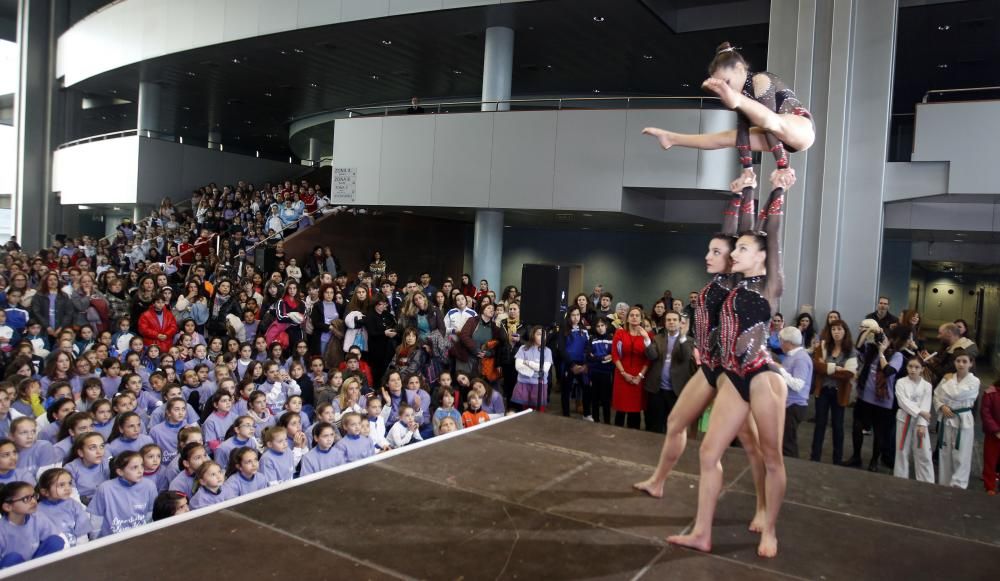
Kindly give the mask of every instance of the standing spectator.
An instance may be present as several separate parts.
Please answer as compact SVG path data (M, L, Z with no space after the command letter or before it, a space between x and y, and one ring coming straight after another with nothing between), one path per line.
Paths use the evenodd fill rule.
M470 298L474 298L476 294L476 288L471 283L471 274L466 273L461 276L461 284L460 289L462 293L466 296Z
M933 396L934 407L939 418L938 423L937 448L939 452L939 473L938 484L965 489L968 485L974 441L974 418L973 409L979 393L980 381L971 371L972 360L969 355L961 351L955 351L954 356L955 374L947 377L937 386Z
M906 362L907 376L898 379L895 386L896 400L899 406L896 416L897 420L897 451L895 457L894 476L909 479L909 460L912 455L917 481L934 483L934 472L928 427L932 402L932 386L921 376L924 368L922 361L919 357L912 357Z
M53 343L64 325L72 321L72 306L69 298L60 289L59 277L53 272L49 272L42 280L39 286L38 291L31 300L31 317L41 322L43 330L50 338L49 343Z
M814 432L810 460L820 462L828 417L832 426L832 460L835 465L840 465L843 460L844 412L850 401L850 396L857 370L858 363L849 329L843 321L838 319L829 322L822 334L820 344L813 354L814 371L813 394L816 398L816 424Z
M968 356L974 365L975 359L978 355L978 349L974 342L962 336L960 327L953 323L947 323L939 326L938 335L941 345L941 350L933 354L929 354L925 349L920 354L928 368L932 372L935 382L940 382L946 375L954 373L957 369L954 360L957 352L961 351Z
M983 478L986 490L989 495L997 495L998 481L997 467L1000 462L1000 381L996 381L986 389L981 406L981 418L983 423L984 437Z
M613 338L611 354L615 368L612 405L616 411L614 422L618 427L626 425L631 429L639 429L641 422L641 414L645 407L645 392L642 386L649 366L649 360L646 354L646 347L652 343L652 339L642 326L642 311L637 307L633 307L627 311L625 327L616 331Z
M410 106L407 110L407 114L413 115L414 114L423 114L425 111L423 107L420 104L419 98L415 96L411 97Z
M900 322L890 311L890 299L885 296L879 296L876 310L865 317L867 319L875 320L883 331L886 331Z
M374 380L378 385L382 385L382 379L395 352L395 338L397 334L396 327L397 323L395 318L388 309L388 300L383 294L376 294L371 314L365 319L365 326L367 330L369 345L368 356Z
M560 372L561 405L563 417L570 417L570 400L582 397L583 415L586 420L593 421L591 410L592 398L592 393L587 375L586 354L586 348L589 342L589 336L582 323L582 315L579 307L574 305L568 309L563 327L559 332Z
M459 340L452 349L456 362L456 372L466 372L471 377L477 376L480 371L480 365L483 359L495 357L498 350L502 349L502 335L500 330L493 322L495 311L495 306L491 304L483 305L481 314L477 317L468 319L458 336Z
M509 400L513 393L514 388L517 382L517 372L515 368L515 356L521 345L528 339L526 326L520 319L520 304L516 302L510 302L507 308L507 317L500 326L504 348L501 353L504 391L504 395ZM465 297L459 293L456 297L460 296Z
M788 387L788 393L786 401L785 422L782 449L783 456L799 458L799 451L797 435L798 426L806 417L814 369L812 360L809 354L803 347L803 334L799 327L786 327L779 332L784 358L778 369Z
M600 301L602 296L604 292L602 284L596 284L589 298L589 302L591 303L593 309L597 309L600 305Z
M479 283L479 288L476 293L474 297L477 304L481 304L483 298L491 293L487 279L481 279Z
M668 311L664 317L664 333L654 334L652 343L646 349L646 357L651 361L648 374L643 383L647 396L645 415L646 430L651 432L665 433L667 420L684 387L696 369L693 353L694 343L687 335L687 329L682 328L680 316L676 311Z
M426 295L428 299L433 299L435 292L436 294L437 289L431 282L431 275L427 272L421 273L419 278L420 282L420 290Z
M799 329L802 335L802 341L801 346L808 350L812 349L815 340L819 340L816 337L816 327L812 316L808 313L800 313L796 318L796 322L795 326Z
M869 471L877 472L879 458L888 467L894 466L894 439L895 416L893 412L895 378L904 370L902 349L909 335L901 330L895 332L891 342L874 319L866 319L862 323L857 344L859 354L858 399L855 403L854 422L852 434L853 454L847 466L861 467L861 450L863 442L863 429L872 429L874 436L872 457L868 467Z
M140 317L138 324L139 332L146 346L157 345L162 353L169 352L173 338L178 330L178 325L171 311L166 308L167 298L161 293L154 301L152 306L144 313Z

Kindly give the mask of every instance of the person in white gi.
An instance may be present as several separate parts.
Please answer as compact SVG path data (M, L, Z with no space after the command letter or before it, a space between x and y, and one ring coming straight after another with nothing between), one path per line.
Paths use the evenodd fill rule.
M939 416L937 445L939 450L939 485L967 488L970 473L972 452L974 447L974 420L973 407L980 390L980 380L969 372L972 364L970 357L964 351L955 353L954 360L956 373L945 377L934 392L934 406Z
M911 455L913 460L915 474L917 481L934 483L934 475L930 438L927 432L929 423L932 398L932 385L922 378L923 364L919 357L913 357L906 364L907 376L898 379L895 384L895 395L899 408L897 412L896 449L894 468L894 476L908 479Z

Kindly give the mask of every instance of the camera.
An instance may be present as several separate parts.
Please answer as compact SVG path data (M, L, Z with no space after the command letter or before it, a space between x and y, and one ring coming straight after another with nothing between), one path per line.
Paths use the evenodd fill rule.
M880 331L875 334L874 338L876 343L881 344L886 338L886 334L882 331Z

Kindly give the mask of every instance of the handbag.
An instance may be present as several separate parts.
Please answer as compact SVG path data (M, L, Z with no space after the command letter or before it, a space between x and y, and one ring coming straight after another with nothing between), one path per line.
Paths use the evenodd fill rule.
M496 356L491 357L485 357L480 362L480 375L492 383L500 379L502 375L502 371L500 367L496 365ZM496 348L497 344L497 340L490 340L483 345L485 350L492 350Z

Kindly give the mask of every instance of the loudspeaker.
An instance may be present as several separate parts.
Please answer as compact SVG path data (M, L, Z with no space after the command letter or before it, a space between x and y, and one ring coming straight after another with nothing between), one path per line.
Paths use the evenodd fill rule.
M521 291L521 319L528 325L550 325L561 322L564 316L568 298L569 270L558 265L538 264L523 264L522 268Z

